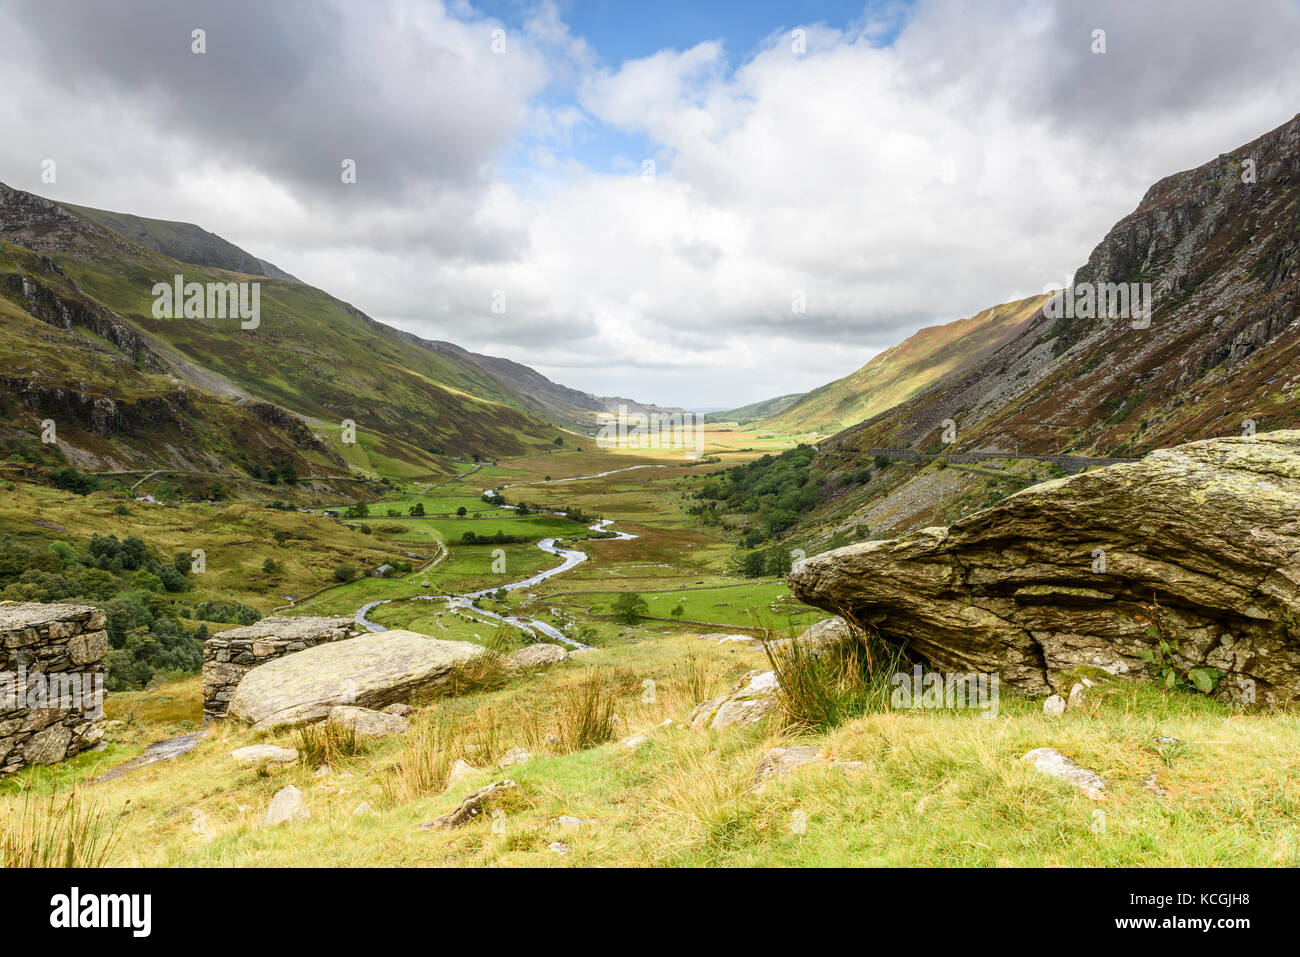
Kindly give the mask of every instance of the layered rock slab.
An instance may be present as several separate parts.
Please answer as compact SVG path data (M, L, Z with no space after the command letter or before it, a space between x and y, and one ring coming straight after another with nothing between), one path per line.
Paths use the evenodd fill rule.
M897 539L856 544L799 561L789 576L797 599L869 625L942 670L998 672L1007 685L1032 694L1047 694L1070 687L1063 675L1084 665L1127 677L1151 673L1145 657L1158 643L1148 632L1151 609L1180 639L1171 664L1182 674L1197 666L1222 671L1217 693L1249 703L1284 703L1300 698L1300 431L1279 431L1251 437L1211 439L1155 452L1138 462L1116 465L1029 488L947 528L931 528Z
M489 651L476 644L441 640L408 631L392 630L316 646L272 661L246 673L230 701L229 715L262 729L324 720L335 707L349 705L378 710L431 690L446 682L457 665Z

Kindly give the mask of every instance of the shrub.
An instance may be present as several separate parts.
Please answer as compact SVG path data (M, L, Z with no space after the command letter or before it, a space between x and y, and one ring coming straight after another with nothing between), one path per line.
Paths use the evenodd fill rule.
M356 567L348 564L340 564L334 571L334 577L337 582L349 582L355 579L359 573Z

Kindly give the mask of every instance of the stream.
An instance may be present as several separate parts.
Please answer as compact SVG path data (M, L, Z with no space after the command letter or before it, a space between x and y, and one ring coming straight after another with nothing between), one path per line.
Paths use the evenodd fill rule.
M389 629L368 618L368 614L376 607L396 601L445 601L449 607L462 609L489 619L505 623L535 637L539 633L555 641L579 650L590 649L589 645L568 637L549 623L523 616L503 615L473 606L474 600L493 594L499 590L512 591L533 586L549 578L570 570L588 559L586 552L557 546L557 538L547 538L536 543L539 550L563 559L560 564L519 581L459 595L420 595L397 599L378 600L366 603L355 613L355 622L372 632L382 632ZM570 482L599 478L639 468L662 468L670 466L648 464L631 466L590 475L505 485L495 489L486 489L483 494L500 493L509 488ZM638 537L632 534L611 529L614 520L604 519L587 527L593 532L613 532L613 537L600 540L630 540ZM506 509L513 509L508 505L500 505Z

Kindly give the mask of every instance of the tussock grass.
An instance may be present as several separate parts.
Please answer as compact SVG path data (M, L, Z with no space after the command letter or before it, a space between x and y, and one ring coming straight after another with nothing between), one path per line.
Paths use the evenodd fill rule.
M434 690L432 697L460 697L497 691L509 684L513 676L505 663L504 654L509 651L512 639L507 630L499 628L483 644L485 651L471 658L456 663L451 670L447 681Z
M583 678L562 688L558 694L555 718L559 742L558 747L563 754L599 746L613 739L615 734L614 716L617 700L618 676L593 669Z
M890 677L908 665L905 652L882 641L876 631L851 624L849 637L823 648L811 650L797 641L764 641L764 650L778 680L777 705L782 722L793 731L806 732L829 729L851 718L889 709L891 693Z
M455 741L452 723L441 715L434 718L413 722L405 737L405 747L394 764L380 778L380 786L385 806L392 807L444 791L456 756L454 752Z
M61 796L52 790L44 796L28 789L19 800L0 803L0 868L91 868L105 866L121 836L119 828L120 815L110 815L99 802L89 800L75 790Z
M299 762L310 770L322 765L337 765L344 759L360 754L366 749L364 741L358 736L354 727L324 721L316 724L301 727L295 730L295 745L299 753Z

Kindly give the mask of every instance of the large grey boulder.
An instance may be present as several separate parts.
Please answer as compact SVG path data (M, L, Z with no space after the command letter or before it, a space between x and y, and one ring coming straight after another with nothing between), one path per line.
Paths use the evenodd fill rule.
M260 729L313 722L325 719L336 706L351 705L377 710L445 684L455 666L489 651L474 643L445 641L408 631L393 630L313 647L268 663L247 673L230 701L229 714Z
M942 671L998 673L1004 684L1035 695L1069 691L1068 672L1087 665L1116 675L1143 676L1153 671L1145 659L1159 648L1142 617L1158 600L1160 618L1180 639L1171 661L1181 677L1196 667L1221 671L1218 692L1247 703L1290 702L1300 697L1300 431L1281 431L1249 437L1204 440L1153 453L1139 462L1116 465L1029 488L946 528L929 528L898 539L857 544L799 561L789 576L797 599L874 626L886 640L902 644Z

